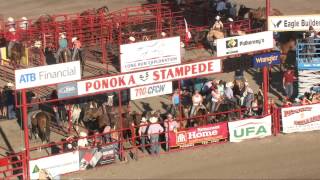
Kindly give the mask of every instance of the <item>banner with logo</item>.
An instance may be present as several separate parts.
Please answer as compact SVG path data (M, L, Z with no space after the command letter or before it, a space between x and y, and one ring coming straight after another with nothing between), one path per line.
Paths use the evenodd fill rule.
M78 95L90 94L91 93L101 92L114 91L118 89L125 89L138 86L170 81L187 78L196 77L203 75L207 75L216 73L221 72L221 59L213 59L215 60L210 60L192 63L168 67L161 68L150 70L125 74L111 76L107 76L102 78L95 79L91 79L77 82L78 90Z
M63 98L68 97L77 96L78 91L77 88L77 83L75 82L70 82L68 83L62 83L57 85L58 98Z
M140 42L129 44L120 45L121 68L121 72L129 72L157 67L169 66L170 65L181 64L180 47L180 36L176 37L173 37L161 39Z
M56 155L38 159L30 161L29 164L30 179L39 179L39 171L42 169L48 170L46 171L50 173L50 175L53 177L58 175L72 172L80 170L79 169L79 151L76 151L72 152Z
M314 91L312 92L320 93L320 71L312 70L299 70L298 73L298 94L300 95L304 95L305 92L309 92Z
M261 50L272 49L273 47L273 32L271 31L265 31L267 32L262 32L245 35L232 37L221 39L217 39L217 55L218 57L236 54L252 52Z
M260 119L251 119L241 120L230 122L228 122L228 125L230 137L230 142L240 142L247 139L257 138L261 138L272 135L271 125L272 125L271 117L270 115Z
M145 98L157 96L168 94L171 94L172 92L172 82L166 82L164 83L154 84L145 86L141 86L133 88L130 88L130 96L131 100L133 100Z
M198 143L216 142L222 139L227 139L228 137L228 133L227 122L221 122L223 123L212 124L204 126L193 128L188 128L187 130L174 132L169 132L169 146L172 147L184 147L193 146Z
M74 62L63 63L51 65L36 67L25 69L15 70L15 87L17 90L20 89L36 87L52 84L66 82L70 81L79 80L81 79L80 62L81 61L72 61Z
M268 53L257 55L253 57L253 67L257 68L261 68L267 66L275 65L276 64L280 64L281 62L280 63L280 58L279 58L281 54L280 52L274 52L272 53Z
M317 15L301 15L281 16L269 16L268 19L268 30L271 31L307 31L309 30L309 26L313 26L315 30L320 30L320 16L319 14Z
M284 133L303 132L309 131L318 130L320 129L320 104L316 104L312 105L309 105L293 107L283 108L281 110L282 114L282 123L283 131Z
M80 170L85 170L104 165L109 164L115 162L116 157L118 150L117 143L113 144L112 144L105 146L104 146L97 148L86 149L80 150L79 155L79 163L78 165Z

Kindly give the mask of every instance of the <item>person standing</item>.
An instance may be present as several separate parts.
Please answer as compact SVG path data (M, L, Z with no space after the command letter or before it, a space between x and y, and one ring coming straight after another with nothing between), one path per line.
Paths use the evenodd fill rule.
M166 143L166 151L170 150L169 149L169 133L175 131L179 128L179 124L174 120L172 115L170 114L168 114L167 117L168 118L164 120L165 133Z
M9 33L7 34L7 38L9 42L8 45L8 52L7 56L9 56L6 58L13 58L11 57L12 53L12 49L14 45L19 43L20 39L20 35L17 33L15 28L11 27L9 30Z
M180 109L178 109L180 101L179 95L179 91L177 88L174 92L174 94L172 96L172 108L171 113L175 115L176 115L176 112Z
M8 119L11 120L16 118L16 114L14 104L15 104L14 93L13 89L11 89L15 86L13 84L9 82L6 86L4 92L7 99L6 100L6 104L8 112Z
M294 75L293 69L292 68L288 68L288 70L284 72L283 77L283 87L286 94L286 97L289 99L291 99L293 94L293 84L296 79L297 79Z
M76 61L75 60L77 53L79 56L80 61L82 62L82 48L81 48L82 46L80 40L76 37L74 37L72 38L73 48L72 61Z
M191 109L190 116L194 116L196 108L201 105L202 105L203 99L203 98L199 91L197 90L196 90L194 95L192 97L192 102L193 104Z
M60 33L59 38L59 48L56 54L56 59L58 64L59 63L59 59L61 54L63 51L67 51L68 56L69 55L71 54L69 49L68 48L68 42L66 38L66 35L64 33Z
M147 133L148 123L146 118L144 117L142 117L139 127L138 134L139 134L140 142L140 147L142 152L146 151L146 145L147 137Z
M151 148L151 154L159 154L160 150L159 138L159 134L163 133L164 131L163 127L158 123L158 118L156 117L151 117L149 120L151 124L150 125L148 129L148 135L150 140Z

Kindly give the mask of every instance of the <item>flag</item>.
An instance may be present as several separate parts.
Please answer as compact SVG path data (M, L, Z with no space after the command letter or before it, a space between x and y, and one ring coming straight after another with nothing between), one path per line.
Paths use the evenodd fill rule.
M185 38L185 42L189 42L189 41L191 38L192 37L190 31L189 31L187 22L185 18L184 17L185 28L186 34Z

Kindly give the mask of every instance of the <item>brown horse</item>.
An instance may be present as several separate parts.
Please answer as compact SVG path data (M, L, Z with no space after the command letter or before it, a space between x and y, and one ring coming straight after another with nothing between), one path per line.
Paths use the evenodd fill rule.
M23 56L25 56L24 46L20 43L15 43L12 48L11 51L11 58L10 56L11 61L11 65L15 68L19 66L20 64L21 66L21 60Z
M46 141L48 144L50 141L50 116L45 113L45 112L42 111L38 113L31 119L32 129L32 134L35 135L35 138L40 137L40 138L43 144Z
M102 132L106 125L107 126L112 124L111 120L108 116L103 113L103 109L101 108L90 108L86 110L85 109L83 120L82 120L84 124L89 131L97 131Z

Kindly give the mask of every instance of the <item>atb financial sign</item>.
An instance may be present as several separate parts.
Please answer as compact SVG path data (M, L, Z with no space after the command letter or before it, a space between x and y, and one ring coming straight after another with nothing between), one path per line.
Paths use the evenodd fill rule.
M72 62L64 63L59 64L44 66L25 69L17 70L15 70L15 85L17 90L22 89L42 86L52 84L71 81L78 80L82 79L81 78L80 65L80 61L76 61Z

